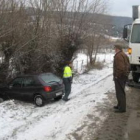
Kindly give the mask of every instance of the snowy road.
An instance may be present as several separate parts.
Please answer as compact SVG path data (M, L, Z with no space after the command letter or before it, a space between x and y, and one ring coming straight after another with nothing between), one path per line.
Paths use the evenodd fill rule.
M41 108L39 108L30 103L26 103L19 101L7 101L0 104L0 140L65 140L70 139L69 134L76 130L81 124L87 115L92 110L95 116L100 117L101 120L103 120L107 117L107 114L103 116L100 114L103 112L98 111L98 107L100 103L100 106L108 98L106 93L110 92L114 89L114 84L112 80L112 64L105 66L105 68L101 70L93 70L88 73L75 78L74 78L71 97L70 95L71 100L65 103L65 102L61 100L57 102L51 101ZM98 122L99 127L102 122L102 121Z
M86 116L85 116L83 120L77 128L71 133L67 136L67 140L140 140L140 93L140 89L130 87L126 87L127 110L127 112L125 113L114 113L114 111L113 106L116 105L116 101L115 92L114 90L105 94L109 97L101 103L96 106L96 111L93 107L89 112ZM100 112L100 114L94 113L96 112Z

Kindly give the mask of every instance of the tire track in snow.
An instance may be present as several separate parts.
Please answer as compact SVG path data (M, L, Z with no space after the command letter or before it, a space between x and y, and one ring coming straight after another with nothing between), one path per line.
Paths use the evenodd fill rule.
M73 96L72 98L74 98L80 95L81 94L78 94L79 93L83 94L83 90L84 91L89 88L91 88L91 87L96 85L107 78L113 75L111 74L113 73L110 73L106 75L101 78L93 83L89 84L85 87L83 88L78 92L77 92L78 95Z

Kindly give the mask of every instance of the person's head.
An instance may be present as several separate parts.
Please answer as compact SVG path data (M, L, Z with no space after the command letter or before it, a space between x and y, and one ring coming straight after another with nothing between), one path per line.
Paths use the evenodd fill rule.
M68 65L72 68L73 66L72 62L70 61Z
M116 44L114 45L115 53L119 53L117 52L122 51L122 45L120 44Z
M72 69L72 62L71 61L67 61L66 64L67 65L71 67Z

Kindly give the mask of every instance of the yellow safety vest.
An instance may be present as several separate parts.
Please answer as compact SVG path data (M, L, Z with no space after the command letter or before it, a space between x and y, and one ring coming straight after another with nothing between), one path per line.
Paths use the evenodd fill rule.
M63 78L67 78L72 77L72 71L70 67L68 66L67 65L64 69L64 71Z

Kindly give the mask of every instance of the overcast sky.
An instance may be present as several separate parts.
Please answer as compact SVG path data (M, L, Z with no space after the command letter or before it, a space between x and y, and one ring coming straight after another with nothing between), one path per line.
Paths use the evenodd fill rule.
M140 0L110 0L110 4L109 2L110 7L109 10L110 8L109 12L111 15L124 16L132 17L132 5L140 5Z

